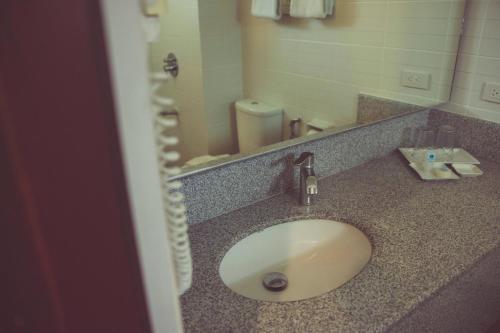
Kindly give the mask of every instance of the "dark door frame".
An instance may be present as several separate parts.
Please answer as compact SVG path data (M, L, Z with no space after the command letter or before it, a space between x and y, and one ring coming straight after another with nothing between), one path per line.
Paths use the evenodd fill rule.
M2 0L0 5L0 263L2 268L0 272L0 332L67 332L74 333L121 332L147 333L151 331L141 277L116 125L99 2L95 0L53 0L37 1Z

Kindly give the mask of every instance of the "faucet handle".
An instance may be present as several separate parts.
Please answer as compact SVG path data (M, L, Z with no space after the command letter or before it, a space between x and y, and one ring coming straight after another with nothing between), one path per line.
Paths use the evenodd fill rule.
M304 167L308 167L309 168L313 167L314 163L314 154L310 152L305 152L301 154L298 159L294 161L295 166L300 166L304 165ZM307 163L306 164L306 165L303 164Z

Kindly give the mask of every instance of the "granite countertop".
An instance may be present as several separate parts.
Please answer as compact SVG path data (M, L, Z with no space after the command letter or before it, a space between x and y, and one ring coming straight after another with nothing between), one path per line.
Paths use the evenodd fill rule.
M486 173L478 178L466 178L456 181L422 182L397 152L333 176L322 179L319 183L320 194L312 207L299 206L294 194L284 194L193 226L190 230L194 263L193 287L181 297L185 332L383 332L403 318L424 301L500 245L500 164L482 160L481 169ZM254 232L275 224L298 218L326 218L352 224L365 233L373 245L373 255L371 261L359 275L339 288L317 298L287 303L272 303L248 299L233 292L223 284L218 275L218 266L226 251L240 240Z

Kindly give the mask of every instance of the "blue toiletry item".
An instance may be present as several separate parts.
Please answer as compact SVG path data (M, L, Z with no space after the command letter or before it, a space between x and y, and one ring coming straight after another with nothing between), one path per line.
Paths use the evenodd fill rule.
M435 151L431 150L430 150L426 152L426 161L429 162L435 162L437 159L437 155Z

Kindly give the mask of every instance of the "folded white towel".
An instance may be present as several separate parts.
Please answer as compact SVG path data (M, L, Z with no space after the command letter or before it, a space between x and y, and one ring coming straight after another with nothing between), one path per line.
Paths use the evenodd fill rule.
M259 17L269 18L277 20L281 19L281 14L279 10L279 0L252 0L252 9L251 11L252 15Z
M329 15L333 15L333 9L335 5L335 0L291 0L290 12L290 16L302 18L325 18Z
M158 42L160 33L160 21L159 16L142 16L142 26L148 43L153 43Z

